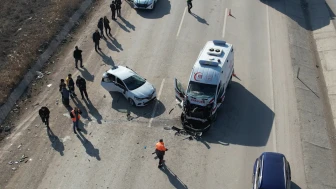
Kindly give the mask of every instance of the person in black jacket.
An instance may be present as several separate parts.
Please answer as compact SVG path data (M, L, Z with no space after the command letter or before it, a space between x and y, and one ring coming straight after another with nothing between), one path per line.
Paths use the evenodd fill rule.
M45 123L45 124L49 130L49 118L50 112L48 108L44 106L39 110L39 114L41 118L43 123Z
M84 78L82 78L79 74L77 77L76 84L78 88L79 89L83 100L84 100L84 93L86 97L88 99L89 99L88 96L86 88L86 82Z
M80 65L81 69L83 67L82 62L82 53L81 55L82 51L83 50L78 49L78 46L76 46L74 52L73 51L73 56L75 59L75 67L78 68L78 61L80 61Z
M104 24L106 35L110 34L108 35L112 36L111 33L111 29L109 25L110 22L106 16L104 18ZM107 32L108 31L110 32Z
M117 15L118 17L122 16L120 15L121 13L121 4L122 4L121 0L116 0L116 7Z
M93 41L95 44L95 49L97 52L99 52L97 51L102 49L99 47L99 42L101 38L101 36L98 31L97 29L93 34L92 39L93 37ZM98 47L98 50L97 49Z
M65 89L66 85L66 84L63 78L62 80L61 78L59 88L60 93L64 87Z
M102 17L99 19L99 21L97 26L99 29L101 34L102 35L100 36L105 38L103 30L104 30L104 21Z
M111 5L110 3L110 7L112 12L112 19L115 20L116 20L115 15L116 9L116 5L114 1L113 0Z

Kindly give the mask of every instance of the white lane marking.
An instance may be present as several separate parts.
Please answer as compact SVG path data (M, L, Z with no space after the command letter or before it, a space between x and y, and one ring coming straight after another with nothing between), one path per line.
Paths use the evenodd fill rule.
M269 14L269 10L268 6L266 6L267 22L267 28L268 38L269 56L269 60L270 64L269 68L270 78L271 94L271 109L275 115L274 108L275 107L274 100L274 91L273 82L273 78L272 69L273 71L272 58L271 42L270 33L270 27ZM277 148L276 131L275 117L274 115L273 120L272 128L273 144L273 149L276 153L277 152Z
M226 7L225 12L224 21L222 34L222 38L226 37L225 36L226 24L228 12L228 10Z
M150 119L148 127L151 127L152 122L155 114L156 112L158 102L160 98L160 96L162 92L163 87L165 80L164 78L161 83L160 89L158 94L157 96L157 100L154 107L151 117L151 119Z
M185 7L183 15L180 23L176 37L178 37L181 29L182 25L185 15L187 8L188 7Z

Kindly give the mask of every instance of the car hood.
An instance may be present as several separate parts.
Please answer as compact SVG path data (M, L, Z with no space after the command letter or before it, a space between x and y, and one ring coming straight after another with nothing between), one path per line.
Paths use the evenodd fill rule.
M140 87L136 89L132 90L132 92L136 97L141 98L146 98L152 95L153 94L155 89L154 89L153 85L146 81L146 83Z
M137 4L150 4L154 1L152 0L134 0L134 3Z

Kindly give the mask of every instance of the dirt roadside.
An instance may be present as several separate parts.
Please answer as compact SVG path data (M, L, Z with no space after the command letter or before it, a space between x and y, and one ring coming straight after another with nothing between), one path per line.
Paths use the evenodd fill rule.
M91 8L86 11L73 29L64 41L62 41L62 45L58 48L53 57L50 57L47 64L45 64L41 72L46 73L44 78L40 80L36 80L30 84L26 91L17 102L16 105L8 115L6 119L0 126L0 141L13 131L15 127L12 121L13 119L17 119L17 115L24 110L27 111L29 107L27 107L27 103L31 102L34 96L40 92L41 92L42 87L46 87L49 81L48 76L49 74L53 75L53 70L56 70L58 57L61 51L65 48L68 43L72 41L73 36L82 26L86 24L79 24L85 22L89 18L95 7L99 5L99 2L94 1ZM32 66L36 61L28 61L28 57L21 62L27 63L25 69L23 68L23 64L14 64L19 66L20 69L16 69L16 67L9 62L0 65L0 76L2 79L0 83L1 88L6 90L0 90L0 104L5 102L1 100L3 96L4 101L10 94L10 93L20 81L31 65ZM66 17L64 15L63 20L57 19L58 22L53 23L53 28L56 28L55 24L58 28L52 31L53 35L51 35L51 32L48 33L49 41L59 32L62 26L67 22L69 17L71 17L71 13L74 13L84 0L78 0L78 5L73 7ZM58 0L56 5L51 3L43 7L44 9L51 8L56 8L52 6L56 6L57 10L54 16L63 12L70 10L64 8L64 6L62 10L61 4L66 7L66 2L62 0ZM31 37L26 33L31 31L33 36L38 36L38 32L31 30L27 30L27 32L18 33L15 40L17 41L20 36L20 40L24 41L25 39ZM39 22L36 23L37 19L32 21L32 25L27 26L27 27L44 31L43 28L45 27L36 27ZM34 54L31 60L35 60L41 53L37 51L38 53ZM18 46L12 46L13 51L17 51L21 46L14 48ZM33 48L28 47L29 50L24 51L25 53L32 52ZM1 74L12 74L13 77L9 78L7 75L5 76ZM36 3L39 5L32 8L37 9L43 5ZM38 41L44 41L40 39L33 41L37 44ZM49 10L47 17L51 19ZM45 43L44 49L48 47L47 43ZM32 42L33 39L29 39L28 42ZM43 10L38 13L42 14ZM38 49L43 50L39 46ZM21 53L20 56L24 57ZM75 4L72 1L71 4ZM49 27L47 30L51 30ZM4 46L0 46L1 49ZM9 80L14 82L8 82ZM15 78L12 73L16 76ZM44 12L48 12L47 10ZM36 24L34 28L34 24ZM35 104L33 107L37 105Z
M0 81L0 106L4 103L16 86L21 80L29 68L34 64L38 57L46 48L55 35L58 34L62 27L79 7L84 0L49 0L51 1L39 0L24 1L16 0L2 0L0 8L0 22L2 23L0 30Z

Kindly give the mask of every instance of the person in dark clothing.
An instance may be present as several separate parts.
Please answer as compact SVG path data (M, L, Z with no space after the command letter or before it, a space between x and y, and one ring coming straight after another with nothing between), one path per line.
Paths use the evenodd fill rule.
M73 122L73 129L75 134L77 134L76 130L77 128L77 131L81 131L82 130L78 127L78 123L80 119L80 115L82 114L81 110L80 110L76 107L70 112L70 116Z
M95 44L95 49L97 52L99 52L97 51L102 49L99 47L99 42L101 38L101 36L98 31L97 29L93 34L92 39L93 37L93 41ZM97 49L98 47L98 50Z
M122 16L120 15L121 13L121 4L122 4L121 0L116 0L116 7L117 15L118 17Z
M193 7L192 4L192 0L187 0L188 12L191 13L191 8Z
M66 90L66 87L63 87L61 91L62 97L62 102L65 106L69 106L70 98L70 92L67 88Z
M109 25L110 22L106 16L104 18L104 24L106 35L110 34L108 35L112 36L111 33L111 29ZM108 31L110 32L107 32Z
M116 5L114 1L112 1L112 4L110 6L112 13L112 20L116 20L115 16L116 10Z
M66 87L66 83L65 83L64 79L62 79L60 80L59 91L62 92L62 89Z
M84 78L82 78L79 74L77 77L76 84L78 88L79 89L83 100L84 100L84 93L85 95L88 100L88 96L86 88L86 82Z
M66 79L66 83L70 92L70 96L73 98L77 96L75 93L75 84L72 78L71 74L68 74L68 77Z
M78 49L78 46L76 46L74 52L73 51L73 56L75 59L75 67L78 68L78 61L80 61L80 65L81 69L83 67L82 60L82 53L81 55L82 51L83 50Z
M43 123L45 123L45 124L49 130L49 118L50 112L48 108L44 106L39 110L39 114L41 118Z
M104 21L102 17L99 19L99 21L97 27L98 27L100 31L101 37L105 38L103 30L104 30Z

